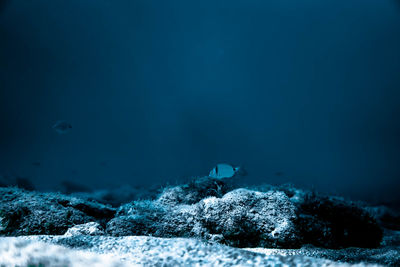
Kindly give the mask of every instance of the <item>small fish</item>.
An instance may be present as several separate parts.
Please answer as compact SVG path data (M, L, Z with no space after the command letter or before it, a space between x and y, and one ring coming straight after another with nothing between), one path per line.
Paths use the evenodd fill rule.
M63 193L69 194L79 192L92 192L92 189L85 185L77 183L77 182L66 180L65 180L61 182L62 190Z
M39 167L41 166L41 162L39 161L34 161L36 162L32 162L32 165Z
M69 132L72 128L72 125L66 121L60 120L55 123L52 128L59 134L65 134Z
M226 178L231 178L237 174L238 174L241 168L242 167L234 167L228 164L222 163L220 163L210 171L209 176L210 177L219 179Z
M107 162L106 161L102 161L98 164L100 164L100 166L105 167L107 166Z

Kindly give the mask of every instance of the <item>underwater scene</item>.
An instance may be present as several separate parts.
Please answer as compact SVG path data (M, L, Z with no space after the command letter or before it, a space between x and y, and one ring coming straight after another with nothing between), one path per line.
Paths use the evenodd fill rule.
M33 0L0 0L0 267L205 266L400 266L400 0Z

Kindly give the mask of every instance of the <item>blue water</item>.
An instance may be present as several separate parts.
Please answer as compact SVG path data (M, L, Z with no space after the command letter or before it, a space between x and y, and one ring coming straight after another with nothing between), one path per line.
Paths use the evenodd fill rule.
M125 184L150 186L154 184L178 181L191 176L206 175L217 163L224 162L246 166L248 183L294 183L301 186L377 201L400 202L397 192L400 181L400 125L398 120L400 109L400 3L394 0L361 0L339 1L296 0L262 1L250 0L214 1L94 0L66 1L40 0L32 1L2 0L0 11L0 175L27 177L39 189L52 190L65 180L96 188L114 187ZM51 127L61 119L73 125L71 131L65 134L56 133Z

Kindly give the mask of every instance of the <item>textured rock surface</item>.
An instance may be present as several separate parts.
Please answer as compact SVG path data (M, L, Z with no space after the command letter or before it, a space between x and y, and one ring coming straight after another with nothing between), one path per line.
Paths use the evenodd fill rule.
M252 247L256 246L275 247L294 247L300 244L300 240L294 224L296 218L294 206L283 192L258 192L245 189L236 189L219 198L215 197L209 197L201 200L197 203L189 205L173 203L173 205L167 205L163 194L157 201L148 201L134 202L121 207L116 217L107 224L107 232L115 236L130 235L151 235L165 237L179 236L188 237L197 237L239 247Z
M302 244L311 244L322 247L331 248L338 248L354 246L359 247L378 247L382 238L382 230L373 217L362 207L352 202L337 198L322 196L298 189L290 185L275 186L265 185L254 188L261 191L248 190L243 188L229 191L234 186L225 184L228 180L217 180L203 177L188 184L165 189L156 201L137 201L124 205L120 208L116 217L107 224L107 233L117 236L132 235L150 235L162 237L198 237L238 247L251 247L258 246L280 248L298 247Z
M299 255L312 257L329 259L335 261L339 261L351 263L371 263L380 264L386 266L400 266L400 231L385 231L384 238L380 247L375 249L356 248L332 249L328 249L309 246L305 246L300 249L276 249L254 248L250 248L246 250L262 253L266 255Z
M237 189L226 194L221 198L212 197L200 201L198 205L199 213L198 217L203 227L211 234L222 235L223 239L227 244L239 247L261 246L264 247L295 247L299 245L299 236L294 225L295 215L295 208L283 193L271 191L263 193L244 189Z
M104 230L99 223L95 222L90 222L84 224L76 225L67 230L67 232L63 235L66 236L70 236L89 235L94 236L99 235L103 235L105 234Z
M304 201L299 204L297 226L303 236L303 242L307 244L312 244L317 246L331 248L354 247L362 247L375 248L379 246L383 236L383 231L376 221L366 210L354 203L337 198L322 197L312 194L310 194L305 197Z
M104 224L115 215L115 210L110 207L94 202L86 201L76 198L54 193L46 193L30 192L14 188L0 188L0 234L13 236L37 234L64 234L67 229L75 225L95 221Z
M0 238L0 262L7 267L16 265L22 266L132 266L261 266L355 266L350 264L335 262L330 260L300 255L268 255L225 246L216 244L205 244L199 240L176 238L169 239L150 237L112 237L90 236L71 237L57 236L33 236L29 237L9 238ZM368 266L368 264L364 263L356 266Z
M115 236L140 235L148 235L160 237L193 237L238 247L295 248L305 244L312 244L316 246L329 248L360 247L378 247L382 237L382 230L374 218L360 205L338 198L326 197L301 190L289 185L275 186L266 185L257 187L258 191L241 188L232 190L234 186L231 179L217 179L202 177L183 185L165 188L156 200L137 200L119 207L115 217L115 208L85 199L54 193L29 192L15 188L0 188L0 234L12 236L36 234L64 234L71 226L80 225L70 230L83 234L88 234L87 226L81 224L92 222L100 224L94 234L101 235L104 227L106 233Z
M379 222L379 224L388 229L396 230L400 230L400 212L397 210L391 209L385 206L378 206L370 207L368 206L364 208Z
M342 198L322 195L309 191L296 188L292 185L286 184L278 186L266 185L253 186L254 190L265 191L271 190L284 192L290 200L296 207L297 218L296 221L296 226L302 237L302 244L311 244L316 246L330 248L359 247L377 248L382 240L383 232L377 220L383 216L375 216L360 203L349 201Z
M377 222L396 229L397 215L389 212L378 207L372 208L336 197L328 197L298 189L290 185L277 186L263 185L252 190L243 188L235 189L230 180L217 180L203 177L184 185L165 188L157 198L133 201L115 209L86 198L81 198L54 193L42 193L26 191L15 188L0 188L0 234L12 236L46 234L42 236L29 236L14 238L0 238L0 263L6 266L22 266L46 264L52 266L101 266L105 261L108 266L157 265L206 265L229 266L235 264L243 266L266 265L337 266L339 261L354 263L375 263L399 266L400 233L386 228L382 243L382 231ZM251 252L233 247L257 247ZM348 248L349 246L368 247L379 247L375 249ZM197 239L185 239L176 237L194 237ZM312 244L320 248L314 247L306 244Z
M168 207L161 205L157 202L148 200L142 201L135 201L129 204L126 204L120 207L116 215L116 217L109 221L106 228L106 232L114 236L141 235L155 235L160 236L163 234L161 225L164 219L168 212Z
M42 242L23 240L15 238L0 238L0 266L5 267L13 267L17 266L22 267L32 267L36 266L45 267L80 267L84 266L99 267L107 266L114 267L118 267L131 266L124 262L111 256L93 252L76 250L57 245L50 244Z
M233 179L217 179L205 176L207 177L201 177L191 180L189 183L172 187L166 187L157 200L161 203L170 206L181 204L194 204L207 197L213 196L216 197L221 197L228 192L234 188L232 183Z

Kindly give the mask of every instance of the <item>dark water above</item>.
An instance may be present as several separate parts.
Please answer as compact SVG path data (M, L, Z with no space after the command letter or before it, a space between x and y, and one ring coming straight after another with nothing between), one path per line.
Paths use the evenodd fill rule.
M51 190L65 180L97 188L112 187L124 184L143 185L171 182L192 176L205 175L218 163L225 162L245 166L249 183L293 183L297 185L374 201L399 202L400 168L400 3L394 0L319 1L314 0L246 1L112 1L104 0L60 1L40 0L34 1L0 0L0 175L27 177L39 189ZM66 134L51 129L58 120L64 120L73 126Z

